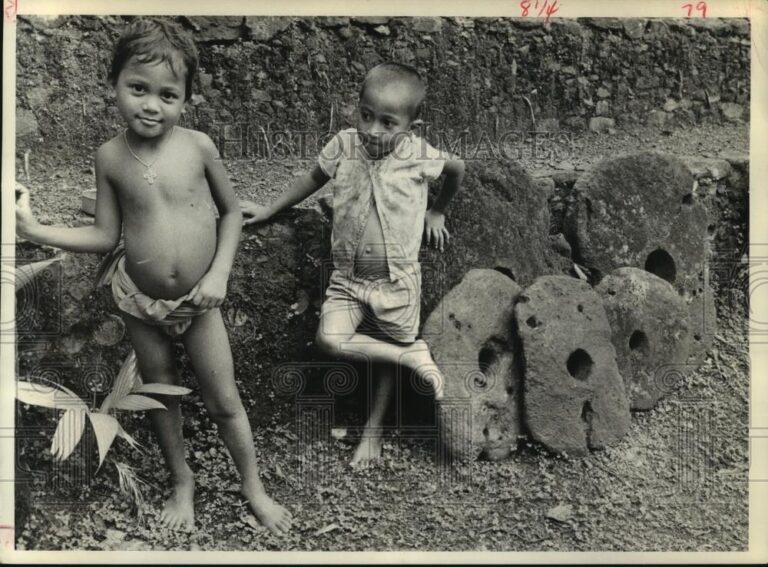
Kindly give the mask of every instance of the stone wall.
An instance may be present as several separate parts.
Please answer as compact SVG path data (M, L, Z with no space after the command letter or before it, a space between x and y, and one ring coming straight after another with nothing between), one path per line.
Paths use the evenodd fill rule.
M750 27L746 19L555 19L546 25L538 20L490 18L288 17L177 17L193 33L200 49L201 69L184 123L209 133L229 157L259 155L259 141L283 131L330 132L343 127L352 118L361 80L368 68L386 59L412 63L425 74L429 91L425 117L434 131L450 135L467 130L474 136L501 134L506 129L580 129L612 119L616 124L646 122L656 125L748 118ZM20 156L26 149L64 159L90 157L99 144L122 127L106 77L113 43L127 20L120 17L61 17L50 19L19 17L17 41L17 143ZM223 125L249 125L241 130ZM227 140L247 143L223 144Z

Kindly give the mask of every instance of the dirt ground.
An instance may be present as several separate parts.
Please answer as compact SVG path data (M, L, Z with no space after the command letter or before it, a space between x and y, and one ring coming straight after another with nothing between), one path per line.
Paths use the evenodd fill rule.
M190 534L173 533L159 526L156 514L166 494L167 478L159 451L142 416L128 416L124 425L146 448L142 455L117 442L114 457L130 464L147 483L145 512L140 520L119 492L114 467L109 461L88 484L81 455L55 475L37 474L31 477L26 524L17 527L17 546L22 549L171 550L503 550L745 551L748 541L748 430L749 370L746 308L741 286L736 282L717 295L719 322L713 350L699 369L673 385L674 391L651 411L633 413L631 431L618 445L582 458L557 457L523 440L510 460L446 466L427 427L421 437L391 414L383 459L367 469L357 470L348 466L362 414L349 412L350 428L327 441L308 438L300 420L272 423L253 432L267 489L293 512L297 522L292 534L281 540L248 523L233 466L196 391L183 400L188 453L197 478L197 530ZM543 157L522 156L528 170L558 168L566 162L580 170L604 157L639 149L655 149L679 155L714 157L727 150L748 151L748 128L743 125L708 125L665 132L640 128L608 135L582 134ZM29 186L33 192L33 207L46 221L73 224L89 221L79 210L81 189L93 186L92 161L62 165L54 156L29 156ZM267 201L309 165L305 162L250 162L242 160L226 162L239 197ZM20 465L39 472L52 470L49 436L25 440L18 458ZM20 422L54 420L50 415L29 407ZM434 413L428 399L415 404L426 423ZM268 412L270 400L246 399L246 407ZM23 160L18 159L18 179L25 179Z

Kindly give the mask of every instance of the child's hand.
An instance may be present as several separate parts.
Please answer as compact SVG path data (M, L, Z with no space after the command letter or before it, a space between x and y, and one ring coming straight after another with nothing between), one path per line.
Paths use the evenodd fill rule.
M228 278L225 274L214 271L208 271L190 291L191 298L190 301L195 305L207 309L211 309L219 307L223 302L226 295L227 283Z
M37 225L37 221L32 213L30 205L30 197L29 190L24 186L17 182L15 187L16 199L16 232L20 237L27 238L31 227Z
M267 221L271 217L268 207L262 206L250 201L240 201L239 203L243 217L243 225L248 225Z
M436 248L439 248L441 252L444 251L444 244L449 241L450 237L449 233L445 227L445 214L437 212L430 209L426 211L425 220L425 228L426 242L429 247L430 243Z

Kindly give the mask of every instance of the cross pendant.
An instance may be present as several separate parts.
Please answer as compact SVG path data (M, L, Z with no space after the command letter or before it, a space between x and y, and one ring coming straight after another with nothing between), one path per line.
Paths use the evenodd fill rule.
M144 179L148 182L149 185L152 185L156 179L157 175L152 169L148 168L147 167L147 171L143 174Z

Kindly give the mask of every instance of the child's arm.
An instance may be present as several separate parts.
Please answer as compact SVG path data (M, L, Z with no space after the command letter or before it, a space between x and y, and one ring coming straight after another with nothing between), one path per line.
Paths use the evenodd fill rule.
M29 205L29 191L18 183L16 189L19 194L16 206L16 231L18 236L42 244L53 246L74 252L104 253L109 251L117 245L121 233L122 219L115 191L106 174L105 156L107 151L103 146L97 151L95 164L97 195L94 225L79 227L52 226L39 224L35 218Z
M444 165L443 170L445 177L442 187L432 207L426 212L425 221L425 230L427 246L431 242L443 252L444 244L450 237L445 225L445 210L449 202L459 189L464 175L465 167L463 160L457 160L447 160Z
M217 148L211 139L203 133L198 136L204 162L205 172L212 196L220 215L218 230L216 252L208 270L190 292L191 302L204 308L216 308L222 304L226 294L227 283L239 242L242 222L242 216L230 181L221 161Z
M330 178L316 163L312 170L296 180L293 184L274 201L267 206L262 206L250 201L241 201L240 206L245 217L244 224L247 225L266 221L277 213L302 201L325 185Z

